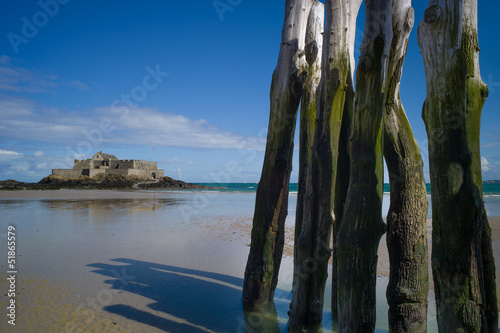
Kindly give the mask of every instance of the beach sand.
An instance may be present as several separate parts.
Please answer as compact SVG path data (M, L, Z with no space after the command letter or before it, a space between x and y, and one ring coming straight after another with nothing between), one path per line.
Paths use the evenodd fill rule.
M15 326L6 323L3 317L0 326L3 332L112 332L128 333L132 331L112 320L102 311L97 311L88 306L82 307L85 302L76 295L74 289L69 288L65 282L57 283L38 277L20 276L16 289L17 304ZM0 297L0 308L4 309L8 306L9 298L3 293ZM5 281L6 275L0 273L0 280Z
M0 331L6 332L163 332L160 321L157 327L142 324L118 314L102 311L103 307L98 304L93 306L96 297L106 298L111 290L113 301L105 303L114 307L124 303L146 310L159 316L165 316L165 311L151 311L150 298L110 289L107 281L103 282L101 287L95 287L98 292L93 291L94 300L88 298L84 290L78 290L80 284L84 288L95 282L88 282L86 277L81 277L82 281L57 281L41 273L28 275L19 274L17 288L18 307L16 320L18 324L15 328L7 324L5 318L0 319ZM229 271L229 275L242 276L250 241L252 218L249 214L239 217L220 215L210 216L191 216L190 226L179 229L183 237L195 239L201 235L206 243L214 247L215 252L235 251L241 262ZM28 191L10 192L0 191L0 199L96 199L142 199L149 199L163 196L155 192L111 191L88 191L67 190L63 191ZM169 273L199 280L224 284L234 291L232 298L237 298L241 291L237 283L221 282L210 275L198 274L210 267L214 273L222 271L229 263L219 262L217 257L213 257L213 263L206 262L208 256L204 255L196 265L185 271L173 267ZM489 217L492 230L493 246L497 272L497 294L500 294L500 217ZM286 241L283 261L287 263L289 269L293 256L293 216L288 216L286 224ZM385 277L389 276L389 260L384 236L380 242L378 274ZM172 315L168 319L191 331L218 332L186 321ZM4 291L0 296L0 308L5 309L9 299ZM0 271L0 281L5 281L7 275ZM23 258L24 265L30 265L30 258ZM429 240L431 235L431 219L428 223ZM165 266L156 269L168 272L169 268ZM100 262L89 257L86 262ZM209 224L205 223L208 218L214 222ZM158 317L151 316L153 323ZM150 261L154 262L154 254ZM132 241L131 234L128 239ZM149 315L144 311L145 317Z
M207 227L207 232L215 234L223 241L231 241L244 240L250 245L251 225L246 219L227 221L221 220L219 228ZM492 244L496 265L497 291L497 295L500 295L500 217L489 217L489 221L492 231ZM386 243L386 236L384 235L381 239L378 252L379 260L378 258L377 274L382 276L389 277L390 268L388 251ZM294 231L293 224L287 222L286 229L286 240L283 255L286 257L293 257L293 239ZM431 275L430 257L432 249L432 244L431 240L432 234L432 219L427 219L429 264L429 272ZM433 289L433 285L432 276L430 276L430 288ZM498 304L500 309L500 298Z
M152 194L157 193L152 191L122 190L124 191L112 190L31 190L9 191L4 191L0 190L0 199L65 199L69 200L76 199L107 199L111 198L115 199L130 198L150 198Z

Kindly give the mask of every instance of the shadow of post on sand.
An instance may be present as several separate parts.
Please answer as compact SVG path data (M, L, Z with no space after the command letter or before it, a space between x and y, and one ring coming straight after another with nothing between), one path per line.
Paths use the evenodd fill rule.
M111 289L118 289L147 298L153 302L139 309L133 304L112 304L105 306L103 310L161 330L171 332L277 332L286 331L286 320L280 323L274 303L265 308L250 307L242 305L241 296L243 279L226 275L130 259L119 258L110 260L118 264L91 263L87 266L95 268L92 272L112 278L104 282L111 285ZM121 271L123 276L117 276L117 271Z

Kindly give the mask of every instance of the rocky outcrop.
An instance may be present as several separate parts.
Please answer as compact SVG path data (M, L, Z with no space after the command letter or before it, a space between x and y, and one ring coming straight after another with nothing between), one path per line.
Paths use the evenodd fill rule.
M37 183L27 183L11 180L0 181L0 190L47 190L70 189L107 189L136 190L138 189L143 190L152 189L150 190L193 189L221 189L218 188L188 183L168 177L164 177L158 180L144 181L144 179L136 176L129 176L100 174L92 178L83 176L82 177L65 180L60 177L50 175L44 178Z

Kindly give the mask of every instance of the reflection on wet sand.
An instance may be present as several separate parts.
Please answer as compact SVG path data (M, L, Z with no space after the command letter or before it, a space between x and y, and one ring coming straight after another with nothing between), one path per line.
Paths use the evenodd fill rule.
M118 289L153 300L146 308L137 308L129 304L115 304L104 307L104 310L167 332L280 332L280 324L273 304L268 311L261 308L252 309L241 305L241 294L243 279L222 274L183 268L142 261L121 258L112 260L118 265L96 263L87 265L97 269L92 272L112 278L106 281L114 289ZM115 271L123 271L128 278L125 282L116 276Z
M60 327L68 322L85 332L214 332L289 332L287 311L290 304L293 274L293 229L295 206L290 207L286 227L286 244L275 301L269 309L247 308L241 302L242 275L248 252L255 196L251 194L220 193L200 205L198 193L84 191L30 192L0 194L0 208L3 214L0 224L0 233L10 223L15 224L23 241L20 245L19 251L24 276L33 276L33 282L25 284L20 299L31 311L20 322L28 328L16 327L21 332L32 332L36 325L47 329L38 331L61 331ZM377 332L387 332L387 305L385 294L388 278L388 257L383 240L379 257L379 276L377 280ZM500 218L490 217L497 273L500 279ZM331 316L329 297L326 297L323 328L319 327L318 332L336 331ZM429 296L429 332L436 332L432 289ZM39 276L49 280L52 284L37 291ZM53 322L54 310L68 308L65 315ZM91 323L85 315L90 308L99 315ZM66 282L73 288L69 292L64 288L52 289L60 282ZM84 303L86 307L80 317L74 315L80 303ZM88 299L99 301L94 305L88 305ZM0 249L0 255L6 256L5 249ZM331 292L328 280L326 293Z
M274 302L270 302L269 304L265 305L257 305L253 306L243 303L243 309L246 332L252 333L263 332L276 333L280 333L280 329L278 320L278 316L276 308ZM292 329L288 331L293 332Z
M111 215L115 216L118 214L139 214L143 212L150 212L170 206L179 204L183 201L176 199L165 198L151 199L119 199L115 198L111 199L71 200L53 199L55 200L41 200L40 202L47 208L51 210L57 210L84 211L90 215L98 217Z

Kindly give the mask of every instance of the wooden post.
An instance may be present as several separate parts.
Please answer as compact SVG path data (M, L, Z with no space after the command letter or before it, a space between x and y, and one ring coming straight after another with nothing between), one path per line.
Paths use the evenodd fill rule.
M333 192L336 173L336 161L339 137L345 98L346 82L349 72L349 53L350 19L352 3L344 0L328 0L326 4L326 26L323 45L321 81L316 103L317 109L315 130L311 158L311 165L302 179L305 187L301 208L300 223L296 225L293 294L289 312L291 328L312 327L321 323L323 310L325 285L328 274L328 261L331 255L330 243L333 218Z
M336 236L342 223L349 185L350 171L350 164L351 160L348 147L349 145L350 129L352 121L352 117L355 97L352 76L352 72L350 72L350 76L348 76L346 93L339 143L337 163L337 172L335 184L334 205L333 245L332 270L332 283L331 300L332 316L337 323L338 321L337 286L337 247Z
M299 330L301 325L296 325L297 319L301 320L311 314L306 312L307 305L302 298L302 295L308 291L309 287L302 271L298 271L296 267L304 253L298 245L303 232L310 232L310 226L306 210L310 188L310 183L313 172L314 162L313 164L315 131L317 120L317 90L320 83L321 73L324 18L325 13L323 4L319 2L315 2L309 18L308 27L307 56L310 70L307 87L304 92L301 109L301 141L299 161L299 186L295 230L294 263L294 274L292 291L293 295L289 315L290 319L291 331L295 330L295 325Z
M376 282L377 252L380 239L386 229L382 217L383 175L383 120L388 59L392 38L392 0L365 0L365 32L361 49L361 55L356 74L356 91L350 141L351 166L349 187L343 219L337 237L337 254L338 258L337 277L339 328L341 332L374 332L376 313L375 308L376 301L375 288Z
M288 210L289 179L292 167L293 143L297 113L307 76L307 65L305 53L305 37L309 12L315 0L287 0L285 4L285 16L282 34L282 41L277 66L273 74L270 95L270 116L265 157L261 178L257 190L252 232L251 246L246 268L242 295L243 301L251 304L260 303L266 303L273 299L274 293L277 283L284 243L284 224Z
M471 167L473 180L475 185L479 190L482 199L483 191L480 146L480 134L482 109L488 95L488 88L481 79L479 61L478 20L477 5L477 0L464 0L462 38L462 43L461 47L465 55L467 62L467 84L466 88L467 96L467 110L466 114L467 138L472 160ZM498 311L495 276L495 267L491 239L491 230L485 209L480 216L484 219L478 223L483 227L482 236L482 256L485 303L485 314L491 332L494 332L498 324Z
M310 175L310 170L312 162L313 148L313 144L316 122L317 109L316 104L317 90L320 82L321 74L321 64L323 37L324 21L324 5L316 0L309 15L306 37L306 57L309 67L308 76L301 103L300 116L300 136L299 159L299 178L296 212L295 233L295 238L299 235L302 227L303 215L303 204L306 193L306 183L307 175Z
M418 39L424 61L427 85L427 95L423 110L423 116L428 134L432 192L433 235L432 267L436 296L437 314L439 330L443 332L497 332L497 326L496 299L492 294L494 286L494 265L491 261L491 242L488 233L481 192L477 183L480 179L477 165L480 111L487 95L485 86L480 83L477 58L477 17L471 18L478 13L470 8L478 5L473 2L457 0L431 0L418 30ZM470 80L472 74L475 78Z
M427 226L428 203L422 161L419 148L415 140L400 97L400 82L409 36L414 24L414 11L409 0L393 1L392 13L393 37L389 62L386 101L386 112L384 116L384 154L389 173L390 189L390 206L387 218L387 244L390 261L390 278L387 290L387 298L389 305L389 326L391 332L425 332L427 328L428 269Z
M354 93L353 78L355 66L354 53L356 29L356 21L362 0L350 1L351 8L348 23L347 33L349 61L349 74L347 77L345 98L340 135L339 140L336 178L334 192L334 215L333 238L332 278L331 306L332 310L332 316L335 322L338 322L337 293L337 266L336 245L337 247L336 236L341 225L344 213L345 203L349 186L350 170L350 161L351 159L348 148L354 103Z

